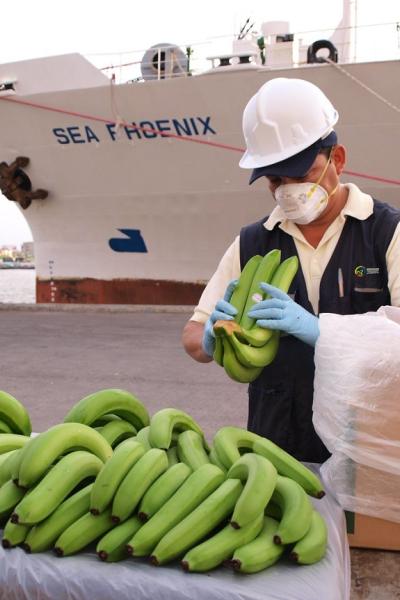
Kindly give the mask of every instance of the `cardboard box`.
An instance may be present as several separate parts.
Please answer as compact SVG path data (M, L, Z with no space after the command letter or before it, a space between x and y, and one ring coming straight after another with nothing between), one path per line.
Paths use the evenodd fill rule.
M368 516L346 511L346 517L348 537L350 547L366 548L387 550L400 551L400 523L396 523Z
M365 400L365 408L354 411L354 446L353 450L355 458L361 458L361 462L348 461L349 473L353 472L353 488L352 492L355 512L346 515L349 544L353 547L400 551L400 523L398 519L400 511L400 474L393 472L388 466L400 465L400 447L397 441L400 435L400 416L393 417L394 396L389 396L385 398L387 413L385 409L384 402L380 402L372 417L368 415L369 404ZM363 514L362 506L366 512L391 518L396 519L396 522ZM373 461L374 467L370 466L364 462L367 458Z

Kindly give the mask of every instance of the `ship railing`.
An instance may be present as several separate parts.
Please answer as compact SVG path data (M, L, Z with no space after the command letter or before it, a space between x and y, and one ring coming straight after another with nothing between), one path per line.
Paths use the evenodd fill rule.
M355 27L347 27L302 31L291 34L284 32L273 40L269 36L264 37L264 49L260 43L260 33L251 32L242 39L245 50L238 50L238 39L232 39L232 35L225 35L209 39L205 41L178 45L173 48L160 45L154 50L157 58L147 56L150 49L112 54L90 54L87 58L117 83L135 83L148 79L142 72L152 71L151 79L161 79L200 75L210 70L210 60L212 69L220 71L228 66L233 66L246 61L265 68L277 68L282 69L307 65L307 49L314 42L321 39L332 40L338 51L339 63L368 62L376 60L391 60L400 58L400 22L388 22L366 24ZM163 51L170 50L172 57L170 62L163 61ZM329 54L322 49L320 53L321 59ZM233 44L234 49L227 49ZM378 38L380 43L375 43ZM175 51L176 57L172 58Z

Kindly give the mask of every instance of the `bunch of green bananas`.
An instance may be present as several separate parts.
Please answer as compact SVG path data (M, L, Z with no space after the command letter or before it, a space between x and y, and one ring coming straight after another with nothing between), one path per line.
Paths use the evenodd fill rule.
M293 560L301 564L310 564L322 558L327 547L327 529L323 519L310 502L309 495L319 498L325 493L317 476L293 457L267 439L237 427L223 427L217 431L210 448L198 423L188 413L176 408L164 408L150 418L142 403L121 390L101 390L81 400L68 414L65 421L30 439L9 458L8 476L0 488L0 519L5 521L2 542L5 549L20 545L28 552L40 552L52 549L59 557L74 554L97 542L97 556L104 561L111 562L130 557L148 557L154 565L161 565L180 558L184 570L203 572L224 563L243 573L257 572L274 564L286 549ZM110 423L128 423L138 432L135 436L128 427L120 437L101 434Z
M66 416L65 421L36 436L30 437L31 429L29 418L24 407L7 393L0 391L0 412L6 421L12 423L27 434L0 433L0 520L9 519L6 535L11 531L12 540L17 539L23 530L30 529L45 520L83 482L94 480L103 466L113 454L113 447L145 426L149 423L149 415L143 404L131 394L123 390L108 389L96 392L78 402ZM11 541L3 537L3 543L13 545Z
M246 383L251 382L259 376L263 368L273 361L278 350L279 342L279 332L258 327L248 313L254 305L267 297L260 288L260 284L265 281L287 293L298 268L298 256L293 256L281 262L281 251L275 248L263 257L257 255L252 257L246 264L242 271L237 285L232 295L230 302L238 311L233 321L218 320L214 325L214 330L216 337L216 345L213 359L224 368L229 377L239 382Z
M140 514L140 523L151 517L189 475L192 471L208 461L207 446L202 430L192 417L181 410L169 408L161 410L150 419L146 409L139 400L123 390L108 389L96 392L78 402L66 416L65 421L34 437L13 436L27 442L21 451L15 452L6 471L0 465L0 475L4 483L0 488L0 519L7 520L2 542L6 548L23 543L26 550L33 552L46 550L54 546L58 555L67 555L78 551L107 531L135 516L133 525L137 520L136 512ZM90 484L77 491L80 486L90 480ZM137 429L137 435L133 435L132 423ZM8 440L11 434L2 434ZM111 433L110 424L115 428Z
M140 526L136 519L130 523L135 532L125 544L132 557L149 557L153 565L162 565L180 557L183 569L190 571L206 571L230 560L233 569L247 573L259 571L275 563L285 550L289 549L291 558L299 563L310 564L321 559L325 553L327 544L327 528L321 515L313 507L307 495L321 498L324 494L321 483L316 475L293 457L268 440L240 428L224 427L217 432L209 452L200 443L195 447L188 445L188 431L179 434L177 442L192 452L191 473L182 478L172 492L165 496L155 512L146 515L146 522ZM97 544L101 559L108 560L107 542L118 533L110 533ZM150 489L161 488L161 478L167 483L167 470ZM172 475L170 466L169 485L179 473ZM269 515L275 507L275 518ZM189 455L180 451L180 457Z

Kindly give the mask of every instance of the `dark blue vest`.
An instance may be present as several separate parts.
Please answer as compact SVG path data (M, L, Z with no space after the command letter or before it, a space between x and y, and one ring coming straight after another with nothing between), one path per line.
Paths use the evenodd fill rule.
M330 456L314 429L312 423L312 413L314 366L314 349L292 336L282 336L277 356L273 363L264 369L259 377L249 385L249 402L248 429L269 438L300 460L314 462L322 462ZM358 314L376 310L383 305L391 305L388 285L388 275L385 255L400 218L400 211L375 199L373 214L364 221L348 216L334 252L323 274L320 285L319 313ZM263 225L267 217L242 229L240 233L240 252L241 268L255 254L264 255L275 247L281 250L282 260L297 254L293 238L281 230L277 224L272 231L267 231ZM314 314L308 297L303 273L300 267L289 291L296 302ZM338 278L339 268L343 275L343 295L341 295Z

